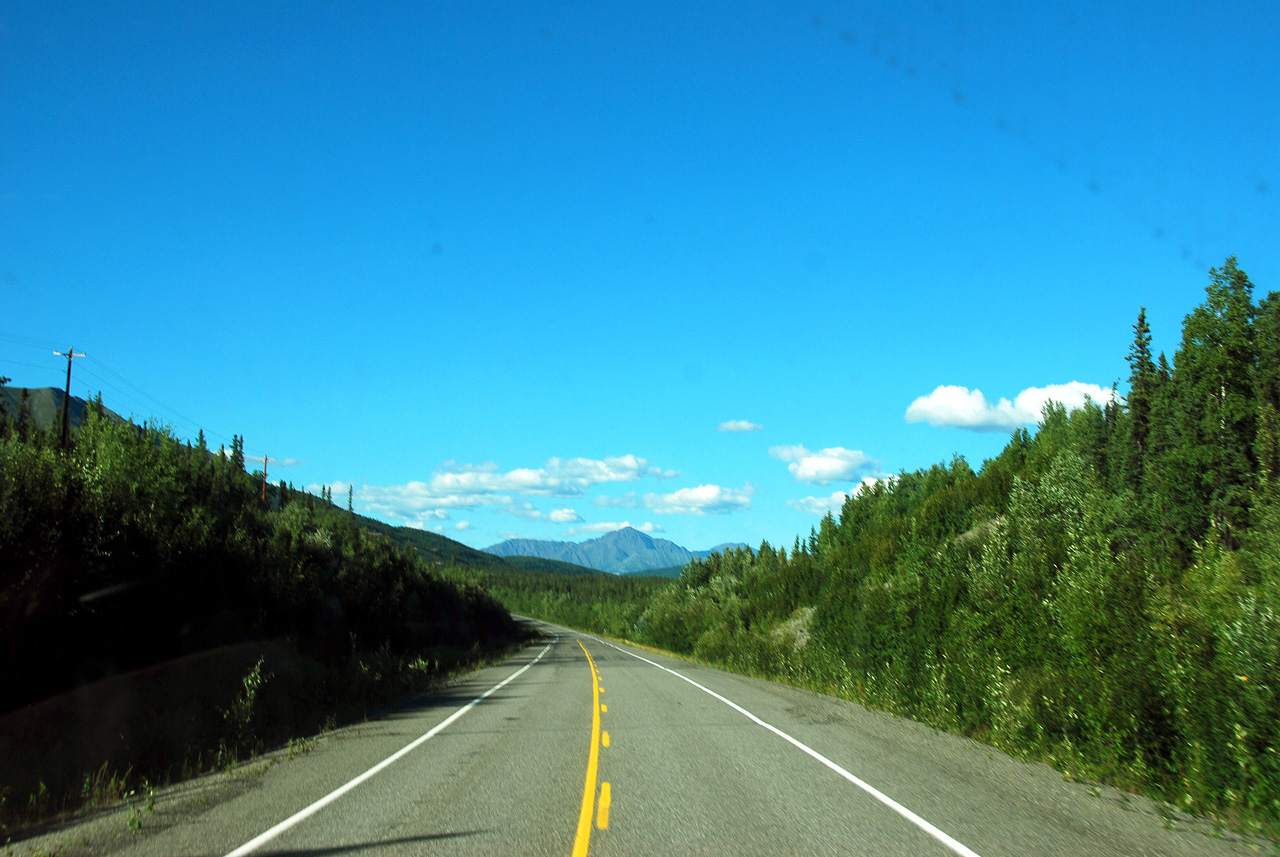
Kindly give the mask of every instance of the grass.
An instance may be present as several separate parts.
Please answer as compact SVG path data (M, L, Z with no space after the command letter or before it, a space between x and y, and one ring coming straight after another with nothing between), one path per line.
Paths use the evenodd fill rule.
M287 746L285 756L286 760L291 760L300 755L308 754L314 750L317 745L317 739L296 738L290 740Z

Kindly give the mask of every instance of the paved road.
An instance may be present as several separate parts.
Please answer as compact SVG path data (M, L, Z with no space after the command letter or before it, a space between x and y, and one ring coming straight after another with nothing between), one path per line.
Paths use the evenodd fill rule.
M332 733L315 751L285 762L181 786L162 796L158 811L143 815L141 833L129 834L118 814L19 845L13 854L61 845L64 851L178 857L460 854L723 855L825 854L858 855L1208 855L1257 853L1255 844L1234 837L1214 838L1205 824L1164 818L1149 801L1070 782L1047 768L1016 762L984 746L838 700L679 661L546 625L553 642L531 647L503 664L479 671L444 693L379 720Z

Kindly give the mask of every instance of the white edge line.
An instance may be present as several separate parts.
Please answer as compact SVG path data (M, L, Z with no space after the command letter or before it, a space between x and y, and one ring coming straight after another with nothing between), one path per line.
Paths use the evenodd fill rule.
M978 854L929 822L859 778L830 759L781 730L765 721L723 696L680 673L605 640L593 638L624 653L661 669L683 680L732 708L760 726L775 734L823 764L919 828L962 857L981 857Z
M224 857L242 857L253 852L295 825L304 820L378 773L438 734L482 701L517 678L539 661L550 648L549 643L533 660L502 681L471 701L434 727L401 749L348 782L229 853Z

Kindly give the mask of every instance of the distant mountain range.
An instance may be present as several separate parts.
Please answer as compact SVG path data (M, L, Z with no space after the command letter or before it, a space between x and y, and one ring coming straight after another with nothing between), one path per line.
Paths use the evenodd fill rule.
M627 527L581 543L527 539L510 539L484 549L488 553L503 557L517 556L534 557L561 561L617 574L630 574L682 566L695 558L704 558L714 552L746 545L727 543L702 551L692 551L665 539L656 539L631 527Z

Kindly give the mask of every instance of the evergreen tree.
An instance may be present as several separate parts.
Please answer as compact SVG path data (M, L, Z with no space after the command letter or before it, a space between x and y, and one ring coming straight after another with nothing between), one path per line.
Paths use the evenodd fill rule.
M16 425L16 433L21 441L26 442L31 439L36 430L32 413L28 390L23 388L20 394Z
M1182 425L1181 456L1188 468L1183 477L1199 480L1199 493L1212 526L1230 550L1238 546L1237 535L1248 526L1256 463L1253 455L1258 412L1254 388L1256 357L1252 328L1253 314L1252 285L1232 255L1221 268L1211 268L1206 301L1185 318L1182 346L1175 357L1175 379L1179 392Z
M1150 432L1153 402L1158 384L1156 367L1152 359L1150 329L1142 306L1134 327L1134 339L1126 359L1130 366L1129 393L1127 401L1129 421L1128 446L1122 466L1125 484L1137 491L1141 485L1145 459L1148 451L1148 439Z
M5 403L4 395L0 395L0 440L6 437L11 433L10 418ZM0 389L11 381L11 378L0 376Z
M1254 324L1255 344L1257 352L1254 386L1258 409L1255 448L1260 487L1269 493L1280 478L1280 293L1272 292L1258 306Z

